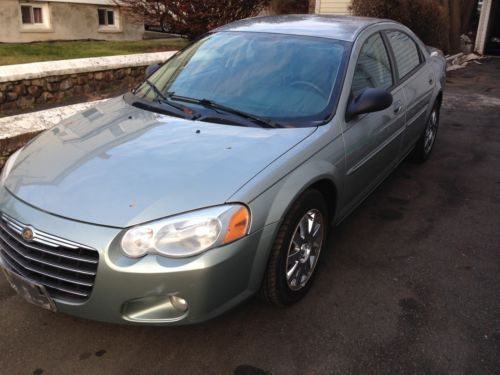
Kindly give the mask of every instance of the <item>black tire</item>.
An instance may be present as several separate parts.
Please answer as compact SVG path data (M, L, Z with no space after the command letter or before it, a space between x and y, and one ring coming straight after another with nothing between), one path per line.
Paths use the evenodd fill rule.
M325 199L321 193L314 189L309 189L302 194L294 203L282 222L272 248L260 292L260 297L268 303L274 306L283 307L297 302L304 297L310 288L315 275L322 248L325 246L329 224L328 211ZM312 270L310 275L303 286L295 284L295 288L301 287L295 290L289 284L294 281L287 279L286 270L289 265L287 262L289 251L295 251L296 246L292 247L292 238L295 234L300 236L299 224L309 213L308 218L313 218L311 227L317 222L313 221L322 218L322 225L321 234L317 234L317 243L321 235L321 242L314 264L310 269ZM302 257L308 259L305 261L300 260L301 267L312 258L313 251L309 250L306 257L303 253ZM310 237L311 239L315 236L309 232ZM294 257L300 252L295 252ZM294 261L294 264L299 263L299 261Z
M426 161L429 157L431 153L436 139L439 126L440 112L440 103L436 102L427 120L426 126L423 133L417 142L415 148L410 155L410 159L414 162L418 163L422 163ZM430 139L430 145L428 144L429 140L429 131L433 131L432 141Z
M171 24L166 21L167 20L162 20L160 25L161 29L164 33L169 33L171 32L172 28Z

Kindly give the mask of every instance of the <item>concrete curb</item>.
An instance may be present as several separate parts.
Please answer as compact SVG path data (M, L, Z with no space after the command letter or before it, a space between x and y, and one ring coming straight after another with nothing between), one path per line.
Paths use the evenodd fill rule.
M162 52L138 54L100 57L54 61L41 62L15 65L0 66L0 83L14 81L26 80L52 76L111 70L136 66L145 66L156 63L162 63L178 51L168 51Z
M8 117L0 118L0 171L9 155L24 145L41 132L57 124L63 120L71 116L92 106L109 99L94 101L59 107L51 109L34 112L26 114L16 115Z
M70 105L23 114L0 118L0 141L4 139L18 136L22 134L41 131L49 128L57 124L63 120L75 114L108 99L101 100Z

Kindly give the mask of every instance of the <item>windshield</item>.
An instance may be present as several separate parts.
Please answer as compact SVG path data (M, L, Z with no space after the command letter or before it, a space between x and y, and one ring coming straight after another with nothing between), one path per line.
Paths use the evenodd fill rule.
M344 42L321 38L276 34L241 32L220 32L206 36L169 60L148 79L149 83L143 83L135 90L135 95L150 101L158 100L158 96L169 97L175 103L175 97L183 97L206 100L265 119L275 120L289 125L310 125L322 122L332 113L337 98L339 75L344 63L346 46ZM152 87L151 83L160 91L162 96ZM190 107L196 107L196 104L190 103Z

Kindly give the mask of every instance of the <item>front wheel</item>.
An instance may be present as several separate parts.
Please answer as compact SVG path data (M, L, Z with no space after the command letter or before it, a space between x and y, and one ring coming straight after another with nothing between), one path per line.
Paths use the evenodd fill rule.
M318 190L310 189L305 192L294 204L283 220L273 246L260 293L264 300L275 306L285 306L297 302L304 297L311 285L319 258L326 241L328 226L328 211L324 197Z
M435 142L439 125L440 109L439 103L436 103L433 108L429 116L424 132L418 141L412 154L411 157L412 160L418 163L423 163L428 159L430 155Z

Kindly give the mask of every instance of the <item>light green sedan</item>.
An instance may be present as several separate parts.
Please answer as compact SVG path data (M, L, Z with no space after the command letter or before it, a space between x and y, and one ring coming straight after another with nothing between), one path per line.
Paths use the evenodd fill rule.
M439 51L425 46L409 29L392 21L349 17L290 16L254 18L240 21L212 31L160 66L148 67L145 80L131 92L73 116L45 132L9 158L0 179L0 265L13 288L27 300L45 308L85 318L116 323L160 325L195 323L215 317L257 293L276 307L291 305L302 299L313 284L316 267L333 224L341 222L408 155L421 162L429 157L436 137L445 76L444 59Z

